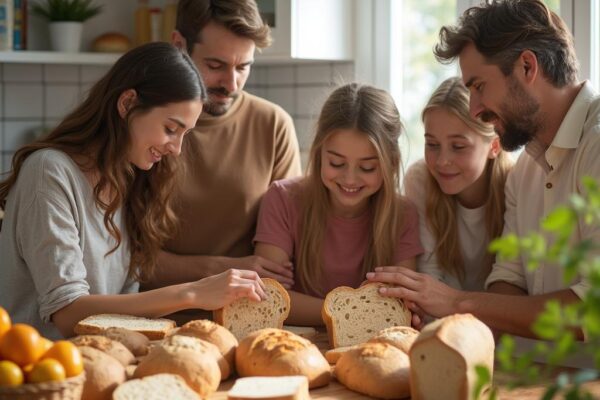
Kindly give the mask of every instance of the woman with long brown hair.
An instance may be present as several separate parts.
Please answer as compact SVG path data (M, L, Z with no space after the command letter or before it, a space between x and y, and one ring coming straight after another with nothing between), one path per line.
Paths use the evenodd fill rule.
M401 158L398 140L402 127L399 113L391 96L383 90L370 86L351 83L340 87L333 91L323 106L318 121L315 138L311 148L307 175L303 178L278 181L273 184L263 199L258 220L255 254L279 262L294 261L294 285L290 293L292 304L288 323L303 325L320 325L323 299L328 292L338 286L358 287L365 278L365 274L379 266L403 266L415 269L415 257L422 252L418 234L418 219L415 207L399 195L399 179Z
M154 317L189 308L215 309L242 295L258 300L265 296L255 272L230 270L210 278L137 294L138 282L151 276L162 244L174 231L177 222L172 210L172 196L178 164L175 156L179 155L184 135L194 126L201 112L206 92L199 74L190 58L168 43L152 43L132 50L120 58L104 77L92 87L87 98L45 137L23 147L16 152L8 178L0 183L0 207L6 211L0 237L1 256L0 305L8 310L15 322L28 322L49 337L71 336L75 323L91 314L116 313Z

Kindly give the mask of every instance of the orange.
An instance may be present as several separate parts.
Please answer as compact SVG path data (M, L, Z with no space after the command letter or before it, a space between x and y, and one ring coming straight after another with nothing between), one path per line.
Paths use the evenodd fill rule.
M23 383L24 379L23 374L19 366L14 363L10 361L5 360L0 362L0 387L17 386Z
M50 381L60 381L66 379L66 374L65 369L60 362L54 359L48 358L40 361L35 364L32 369L27 375L27 383L38 383Z
M0 339L0 357L4 359L12 361L21 367L37 361L42 354L42 345L41 338L37 330L29 325L19 323L12 326Z
M79 349L72 342L61 340L54 343L54 345L42 356L42 360L48 358L57 360L61 363L65 370L67 377L72 377L80 374L83 370L83 361Z
M8 313L4 308L0 307L0 339L3 335L3 334L9 330L11 326L11 321L10 317Z
M40 339L41 343L41 349L42 347L41 353L43 354L51 348L54 344L55 343L45 337L41 337Z

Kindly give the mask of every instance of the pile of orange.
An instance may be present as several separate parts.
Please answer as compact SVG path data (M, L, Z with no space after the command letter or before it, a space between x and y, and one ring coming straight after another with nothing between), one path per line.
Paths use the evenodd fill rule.
M64 340L53 342L41 336L36 329L28 325L18 323L13 325L7 311L0 306L0 387L16 386L26 383L38 383L52 381L60 381L80 374L83 370L83 362L80 352L74 344Z

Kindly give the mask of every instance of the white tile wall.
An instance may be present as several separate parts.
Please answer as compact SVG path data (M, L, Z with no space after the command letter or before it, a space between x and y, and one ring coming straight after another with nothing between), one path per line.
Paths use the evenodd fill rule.
M43 65L35 64L0 64L0 169L5 171L9 167L14 150L32 138L32 132L41 128L50 129L60 122L61 118L86 96L92 85L107 72L110 66ZM309 64L260 66L254 66L246 86L249 92L281 105L294 119L304 163L314 133L314 125L323 102L334 86L353 81L355 77L354 64L350 62L329 62Z

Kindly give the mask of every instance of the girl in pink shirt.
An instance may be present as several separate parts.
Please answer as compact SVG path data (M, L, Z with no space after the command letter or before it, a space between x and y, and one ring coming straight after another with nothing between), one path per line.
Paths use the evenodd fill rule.
M336 89L325 102L318 121L316 136L311 148L307 174L301 178L278 181L273 184L262 201L255 239L255 254L281 263L291 261L295 265L294 284L290 291L292 306L288 323L298 325L322 325L321 310L323 299L328 292L338 286L358 287L364 281L366 273L379 266L402 266L415 269L415 257L423 252L419 239L417 211L413 204L399 195L399 173L401 161L398 139L402 129L399 113L391 96L385 91L369 86L352 83Z

